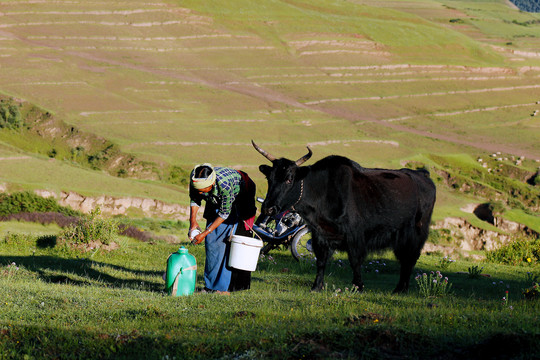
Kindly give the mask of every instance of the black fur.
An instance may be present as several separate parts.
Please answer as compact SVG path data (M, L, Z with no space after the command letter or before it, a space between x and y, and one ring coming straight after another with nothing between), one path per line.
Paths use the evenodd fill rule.
M273 166L260 165L260 171L266 175L268 182L268 192L263 207L263 212L270 214L283 211L293 207L307 223L312 233L313 248L317 259L317 273L312 290L320 290L323 286L324 273L326 264L335 249L346 251L353 271L353 284L362 290L361 266L367 254L371 251L391 248L401 265L400 278L394 292L404 292L408 290L411 274L427 238L436 195L436 189L426 170L416 170L404 169L397 170L364 168L352 160L339 156L329 156L310 166L299 167L292 161L284 158L273 160Z

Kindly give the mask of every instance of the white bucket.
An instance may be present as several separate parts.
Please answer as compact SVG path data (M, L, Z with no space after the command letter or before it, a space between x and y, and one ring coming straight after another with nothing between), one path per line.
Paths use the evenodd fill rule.
M255 271L259 256L260 251L263 246L263 242L260 240L248 237L237 235L232 236L228 265L231 267L242 270L251 271Z

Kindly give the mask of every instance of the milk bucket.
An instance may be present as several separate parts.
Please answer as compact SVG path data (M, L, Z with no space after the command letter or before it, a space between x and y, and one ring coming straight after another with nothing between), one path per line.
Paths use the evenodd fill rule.
M251 271L255 271L259 256L260 251L263 246L263 242L260 240L248 237L238 235L234 235L231 240L231 245L228 264L231 267L242 270Z
M166 281L166 289L169 295L175 296L190 295L194 293L196 282L196 271L197 269L196 260L194 256L190 254L186 248L182 246L178 251L170 255L167 260Z

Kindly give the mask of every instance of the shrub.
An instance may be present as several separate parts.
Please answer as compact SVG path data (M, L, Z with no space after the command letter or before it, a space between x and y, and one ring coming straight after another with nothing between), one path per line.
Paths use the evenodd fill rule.
M61 232L58 239L74 245L87 245L91 243L96 242L107 245L118 239L118 223L113 219L104 219L100 216L101 212L100 208L97 207L87 216L80 217L77 223L69 226Z
M494 216L502 216L506 210L505 205L500 201L493 201L488 203L488 208Z
M23 123L21 114L18 106L14 102L12 98L8 100L0 100L0 128L17 129L21 127Z
M61 206L54 198L44 198L29 191L22 192L17 192L10 194L6 194L4 193L0 194L0 216L6 216L12 214L38 212L42 213L49 212L55 212L63 214L67 216L78 216L80 213L69 208Z
M515 265L526 264L534 265L540 261L540 238L535 238L520 237L516 238L508 244L498 249L488 252L487 251L486 257L488 261L496 263Z

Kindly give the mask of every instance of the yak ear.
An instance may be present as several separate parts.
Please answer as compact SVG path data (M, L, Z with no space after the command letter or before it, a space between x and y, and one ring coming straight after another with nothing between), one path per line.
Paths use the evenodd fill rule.
M309 167L298 167L296 171L295 180L301 180L305 178L308 174L310 170L309 171Z
M259 167L259 171L264 174L264 175L268 177L270 173L272 168L270 166L266 165L260 165Z

